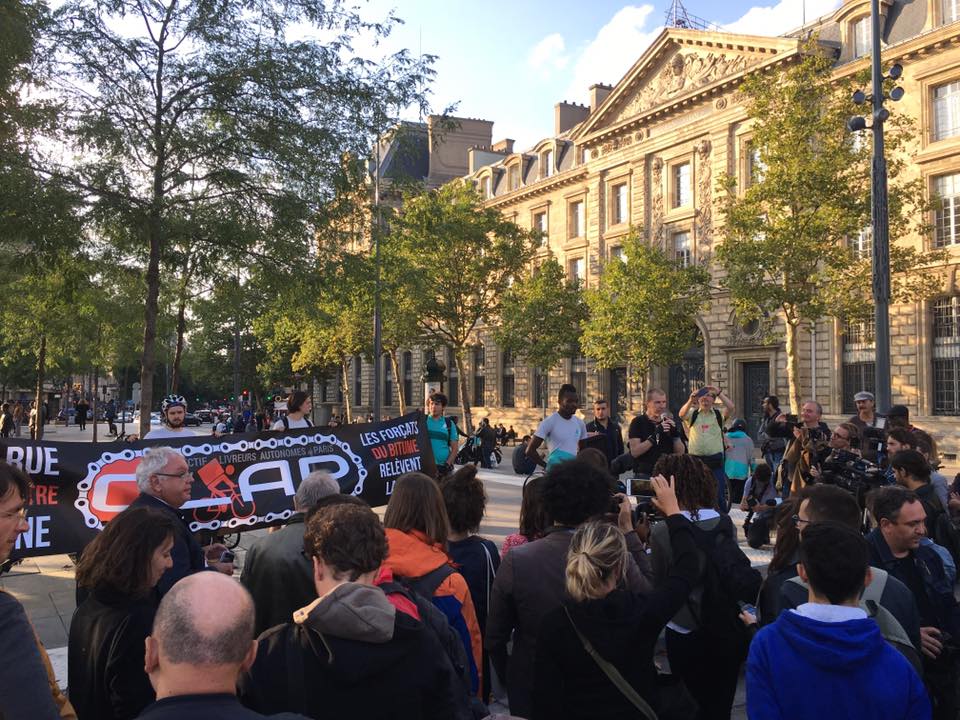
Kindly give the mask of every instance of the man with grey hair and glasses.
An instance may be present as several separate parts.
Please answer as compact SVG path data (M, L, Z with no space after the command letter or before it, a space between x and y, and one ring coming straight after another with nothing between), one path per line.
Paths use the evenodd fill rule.
M290 622L295 611L316 599L312 562L304 553L305 516L323 498L340 493L339 485L326 470L317 470L304 477L294 496L294 513L283 528L257 539L248 550L244 560L241 582L248 590L255 601L256 634L278 624Z
M174 518L175 536L172 552L173 566L165 571L158 585L159 592L162 596L179 580L188 575L206 569L216 570L228 575L233 575L233 562L220 562L221 555L227 548L221 544L212 544L203 548L189 530L189 524L179 510L190 499L193 476L183 455L175 449L163 446L146 449L136 471L136 479L141 494L131 503L131 507L147 507L159 510Z

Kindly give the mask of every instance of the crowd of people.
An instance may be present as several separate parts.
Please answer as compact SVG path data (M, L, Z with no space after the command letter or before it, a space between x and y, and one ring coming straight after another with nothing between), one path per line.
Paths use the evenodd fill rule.
M436 477L410 472L397 479L382 519L362 499L341 494L338 483L322 470L310 474L297 487L292 518L251 545L237 583L232 557L222 545L199 545L178 509L190 498L191 472L181 453L168 447L147 448L137 470L139 497L84 549L76 570L78 605L69 631L69 695L61 693L19 602L0 591L0 712L4 718L150 719L339 717L480 720L497 701L517 718L730 718L739 679L745 671L749 718L957 718L960 607L955 597L958 488L933 479L937 447L896 410L881 418L866 400L857 418L828 431L816 402L805 402L797 419L781 412L776 397L765 398L759 464L731 401L716 386L693 392L677 420L668 414L663 391L648 390L645 412L631 422L626 443L602 400L589 426L575 414L580 402L573 386L561 387L556 412L543 421L523 450L530 461L547 467L524 484L519 526L500 547L479 535L488 496L473 464L451 468L456 438L444 418L445 397L432 397L428 431L440 471ZM23 524L30 479L15 467L0 464L0 561L5 560ZM766 577L745 556L728 509L733 501L748 511L746 535L751 544L777 536Z

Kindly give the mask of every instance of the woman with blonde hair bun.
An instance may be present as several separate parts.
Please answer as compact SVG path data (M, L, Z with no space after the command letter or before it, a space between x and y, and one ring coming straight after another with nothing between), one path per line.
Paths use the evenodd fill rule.
M606 720L624 720L650 716L659 708L654 650L660 632L686 599L699 577L699 561L690 521L681 514L673 483L658 475L651 480L656 493L655 504L664 517L675 561L667 581L645 596L628 591L625 579L630 557L623 531L614 525L596 520L579 525L571 540L567 556L564 604L545 615L537 636L532 720L551 719L585 720L600 717ZM564 678L575 678L576 682L565 682Z

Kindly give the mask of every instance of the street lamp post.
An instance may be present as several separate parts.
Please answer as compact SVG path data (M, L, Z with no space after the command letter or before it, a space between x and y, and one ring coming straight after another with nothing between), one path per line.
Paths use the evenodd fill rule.
M381 409L381 402L382 332L381 297L380 235L382 226L382 219L380 203L380 189L381 159L380 155L381 139L378 133L376 145L376 162L374 186L375 224L373 231L375 274L374 316L374 336L373 369L374 377L372 411L374 422L379 422L382 416Z
M889 111L882 105L888 96L893 101L899 101L904 95L902 88L896 86L887 96L883 89L883 80L887 78L895 80L902 75L902 66L894 64L885 77L882 72L881 59L879 0L871 0L872 82L871 95L867 96L859 89L853 94L853 101L859 105L869 99L871 103L871 125L873 144L871 179L872 262L873 266L872 291L875 308L875 395L877 407L885 412L892 405L891 393L889 311L890 295L888 199L887 188L887 167L884 151L883 123L889 118ZM851 117L847 124L849 131L857 132L867 129L866 119L861 116Z

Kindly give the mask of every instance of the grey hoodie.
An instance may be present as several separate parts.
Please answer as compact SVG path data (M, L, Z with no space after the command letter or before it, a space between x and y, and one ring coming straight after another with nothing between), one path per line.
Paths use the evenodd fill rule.
M293 618L295 623L310 628L322 636L326 634L346 639L378 644L388 643L394 636L396 609L378 587L352 582L348 582L338 586L328 593L295 612Z

